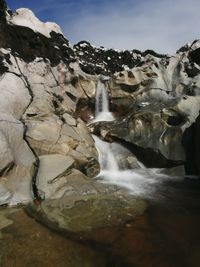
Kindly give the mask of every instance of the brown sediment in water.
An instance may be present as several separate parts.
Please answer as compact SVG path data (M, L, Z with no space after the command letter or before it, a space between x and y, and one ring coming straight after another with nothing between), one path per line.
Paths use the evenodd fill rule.
M69 240L43 226L30 217L21 209L17 209L10 214L9 215L10 220L6 222L11 224L1 230L0 235L0 266L3 267L76 267L102 267L106 266L104 258L95 251L90 248ZM0 211L0 213L6 213L5 209ZM5 214L4 219L7 218Z
M200 267L200 232L199 228L200 222L200 196L198 187L196 184L190 189L187 183L185 187L181 186L181 191L178 190L171 194L166 203L149 203L147 210L119 227L107 227L90 230L85 235L81 243L75 242L67 239L64 231L61 236L35 221L35 219L28 217L22 209L17 209L16 212L8 209L0 210L0 265L2 267L73 267L180 267ZM6 213L9 214L6 218Z
M143 215L135 219L135 221L129 224L124 229L121 235L117 238L113 244L110 252L113 259L117 257L123 260L123 264L118 266L139 267L200 267L200 232L198 228L200 221L200 214L189 214L183 210L179 212L168 209L163 209L163 207L150 207L148 211Z

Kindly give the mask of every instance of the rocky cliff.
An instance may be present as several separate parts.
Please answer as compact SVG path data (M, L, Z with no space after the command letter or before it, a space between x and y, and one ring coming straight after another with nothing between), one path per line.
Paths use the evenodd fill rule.
M200 143L199 139L200 129L199 111L200 107L200 41L196 40L191 44L183 47L174 55L160 55L151 50L141 52L136 50L128 51L118 51L101 47L97 48L85 41L72 46L64 36L59 26L53 23L44 23L38 20L30 10L22 8L14 12L8 10L4 0L0 0L0 141L0 204L26 202L32 199L40 200L44 199L58 199L72 192L79 192L77 186L80 182L83 186L90 184L81 192L99 192L89 177L95 177L99 171L98 155L91 132L99 135L103 139L122 143L148 167L158 167L167 168L184 165L187 175L200 175L199 159L200 155ZM95 123L87 127L87 123L94 116L94 106L97 83L102 75L107 75L110 79L106 82L111 104L111 109L116 118L116 121ZM75 177L81 177L76 183Z

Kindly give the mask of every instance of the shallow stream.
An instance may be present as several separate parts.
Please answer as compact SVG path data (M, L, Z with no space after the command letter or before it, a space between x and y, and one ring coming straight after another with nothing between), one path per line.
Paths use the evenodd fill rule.
M108 228L101 232L101 242L76 242L48 229L27 215L22 208L12 209L1 209L0 212L0 266L5 267L27 267L32 266L43 267L47 266L70 267L81 267L85 266L98 267L168 267L200 267L200 231L199 227L200 223L200 181L196 180L186 180L176 182L170 181L157 186L154 196L151 200L148 200L149 205L145 213L122 226L116 229L112 229ZM96 230L93 234L98 237Z

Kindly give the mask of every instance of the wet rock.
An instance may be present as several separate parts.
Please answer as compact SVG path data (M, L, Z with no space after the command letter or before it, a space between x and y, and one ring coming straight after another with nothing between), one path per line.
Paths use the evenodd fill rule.
M186 156L186 161L185 165L186 169L186 174L189 175L194 175L199 176L200 174L199 160L200 154L199 156L200 148L199 136L200 132L200 116L198 116L196 120L190 127L186 129L185 133L184 131L182 142L185 150Z
M180 128L168 126L162 119L158 113L153 113L146 112L142 113L134 114L129 117L124 119L120 119L114 122L103 122L94 124L92 130L95 134L100 135L103 139L112 141L111 140L123 143L126 147L130 149L143 162L148 166L155 167L166 167L175 164L174 166L182 164L185 159L184 156L184 152L183 148L181 144L182 132Z
M65 190L65 192L59 199L42 201L40 208L32 205L27 208L28 213L35 217L46 225L58 231L62 231L67 236L79 240L87 240L109 244L111 241L110 236L114 237L118 234L115 230L123 225L127 222L142 214L146 208L145 202L130 196L124 192L118 190L116 186L108 186L94 182L89 182L87 178L74 173L75 177L69 176L65 178L69 185ZM108 230L105 229L109 229L111 235L106 238L100 235Z
M1 266L8 267L13 266L17 267L24 266L30 266L32 265L40 267L45 266L47 262L49 267L59 266L60 267L72 266L81 267L91 267L95 266L99 267L103 267L107 265L107 257L102 253L97 251L93 248L70 240L63 237L45 227L26 214L22 209L0 209L0 245L1 249L0 254L0 262Z
M12 225L13 222L12 219L9 218L10 215L18 211L18 210L14 208L9 208L11 209L0 209L0 230L1 230L11 225ZM2 239L1 237L0 239Z

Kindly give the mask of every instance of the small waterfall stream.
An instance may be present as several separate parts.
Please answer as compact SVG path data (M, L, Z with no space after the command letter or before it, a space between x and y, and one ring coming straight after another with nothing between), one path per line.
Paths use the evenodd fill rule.
M100 174L95 178L104 183L111 184L115 184L121 187L123 187L129 190L131 194L138 195L145 195L146 197L147 191L150 195L152 192L154 187L152 185L160 182L160 178L167 178L168 176L164 174L161 174L159 169L149 169L144 166L141 162L137 162L139 168L130 169L126 169L120 168L117 158L115 155L116 151L114 153L114 144L103 141L97 136L93 135L95 141L96 147L99 153L99 160L101 169ZM102 121L111 121L115 119L109 109L109 103L108 94L105 85L102 81L99 81L97 86L96 99L95 120L94 118L93 122ZM125 149L123 146L118 144L117 154L123 153Z
M112 114L109 109L109 100L108 93L106 89L105 84L100 80L97 85L96 96L95 113L95 118L93 122L102 121L110 121L114 120L114 118Z
M104 171L111 172L117 172L121 171L119 169L118 163L112 150L112 144L102 141L100 138L94 135L93 136L93 137L95 141L96 146L99 152L99 160L101 168L101 171L106 170Z

